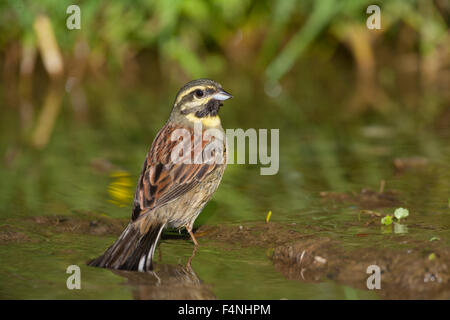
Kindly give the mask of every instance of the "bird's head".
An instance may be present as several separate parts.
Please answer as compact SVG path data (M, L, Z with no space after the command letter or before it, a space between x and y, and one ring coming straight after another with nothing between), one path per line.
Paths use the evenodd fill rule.
M189 82L180 89L175 100L171 115L171 119L177 121L182 121L186 123L192 124L200 122L205 127L220 127L220 119L218 115L219 109L223 105L223 101L232 98L232 95L223 90L220 84L208 79L197 79Z

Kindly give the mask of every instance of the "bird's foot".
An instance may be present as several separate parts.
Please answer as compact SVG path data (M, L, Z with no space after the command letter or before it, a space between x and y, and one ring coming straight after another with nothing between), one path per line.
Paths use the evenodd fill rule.
M192 241L193 241L195 246L197 247L198 245L198 243L192 231L192 228L190 227L186 227L187 230L191 237Z

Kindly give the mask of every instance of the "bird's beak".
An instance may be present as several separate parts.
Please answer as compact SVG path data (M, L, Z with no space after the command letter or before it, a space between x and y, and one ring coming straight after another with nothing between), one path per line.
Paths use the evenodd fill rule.
M223 101L232 98L233 96L222 89L221 89L211 97L214 98L212 99Z

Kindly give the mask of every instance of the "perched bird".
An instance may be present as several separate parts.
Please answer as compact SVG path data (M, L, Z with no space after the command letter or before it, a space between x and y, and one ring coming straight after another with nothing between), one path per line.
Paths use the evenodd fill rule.
M223 101L233 97L222 89L220 84L208 79L198 79L188 83L180 89L175 100L169 119L156 136L144 162L136 190L131 220L117 240L98 258L89 262L90 266L127 270L149 271L153 269L152 261L154 252L164 227L186 228L196 246L198 245L192 230L194 222L219 185L226 166L226 143L225 136L218 113ZM212 137L205 132L215 133ZM207 153L210 157L202 157Z

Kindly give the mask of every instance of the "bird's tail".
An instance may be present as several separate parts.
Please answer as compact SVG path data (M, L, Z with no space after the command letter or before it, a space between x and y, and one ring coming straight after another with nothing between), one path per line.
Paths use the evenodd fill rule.
M89 266L108 268L125 270L142 271L148 271L153 269L153 264L152 262L154 253L165 224L152 224L144 234L141 234L139 229L134 223L130 223L122 233L115 243L108 248L101 256L93 260L88 263Z

